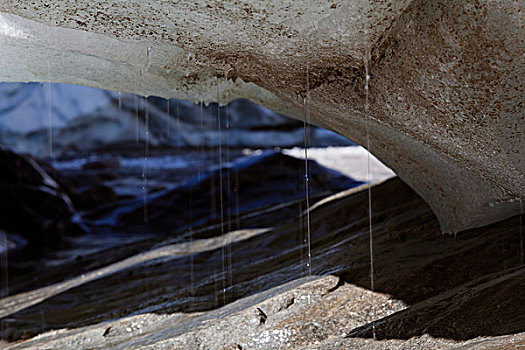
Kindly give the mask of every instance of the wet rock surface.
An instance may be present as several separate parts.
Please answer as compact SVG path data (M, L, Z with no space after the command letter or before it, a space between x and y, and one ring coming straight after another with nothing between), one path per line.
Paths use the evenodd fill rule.
M45 347L186 349L191 348L229 349L274 348L357 349L408 348L427 349L520 347L525 341L522 333L525 329L523 294L525 280L520 247L520 224L517 217L489 226L460 233L455 237L441 234L437 220L428 207L408 186L396 178L372 187L374 235L374 293L370 291L367 202L368 192L356 187L311 206L312 278L308 277L305 220L304 212L299 211L292 217L276 217L262 229L225 230L225 235L203 234L201 238L183 242L157 241L154 247L146 248L142 242L134 245L143 247L136 255L114 261L104 268L73 277L66 269L75 269L75 265L59 266L55 271L69 277L50 286L1 299L2 319L2 338L13 342L8 346L16 349ZM100 258L116 253L112 249L97 253ZM378 340L371 339L372 320ZM264 216L268 208L258 213ZM40 333L44 334L22 342Z
M225 160L221 169L217 158L211 167L203 165L217 155L215 151L187 153L182 157L173 155L174 150L156 150L151 151L147 180L141 175L145 170L145 158L120 158L123 166L114 168L115 161L108 161L107 155L98 160L89 162L55 163L61 170L54 169L48 164L42 164L60 183L68 194L91 233L80 237L69 237L67 250L59 250L42 262L11 258L8 266L13 272L20 266L27 266L26 273L15 272L10 279L10 294L26 291L35 285L52 283L112 263L169 241L180 242L193 239L214 237L235 229L268 227L274 224L275 220L289 221L305 210L304 161L270 150L245 156L238 150L229 150L222 155ZM310 179L310 199L312 203L338 191L362 184L334 171L323 167L310 160L308 164ZM170 163L176 167L161 170L157 167ZM185 158L195 160L190 165L185 163ZM95 162L96 167L84 167ZM128 156L137 154L128 150ZM183 163L183 167L177 166L177 161ZM51 263L52 270L45 269Z

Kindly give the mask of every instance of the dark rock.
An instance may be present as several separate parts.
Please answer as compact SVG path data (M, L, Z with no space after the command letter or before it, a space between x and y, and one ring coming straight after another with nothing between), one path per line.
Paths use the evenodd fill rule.
M108 159L102 159L90 162L87 163L83 165L82 169L86 170L103 169L116 169L120 168L120 163L118 159L114 158L110 158Z
M93 186L88 188L73 196L72 199L76 207L80 209L92 209L104 204L113 202L118 200L119 198L112 188L109 187L102 184L96 184Z
M305 161L272 151L267 151L261 155L237 161L231 165L204 175L201 179L196 178L175 189L149 196L145 206L141 198L130 209L119 215L119 225L126 227L143 227L143 229L169 233L175 229L183 231L190 226L194 228L204 225L211 225L223 222L226 228L236 228L233 219L245 213L282 203L305 198ZM309 196L326 195L362 184L334 171L326 168L313 161L308 161L309 181Z
M23 238L15 234L9 233L9 234L1 230L0 231L0 256L7 252L7 256L15 254L21 250L27 245L27 241ZM0 261L0 267L2 264Z
M84 230L75 216L75 212L70 199L56 182L29 156L19 155L0 147L0 228L19 235L28 242L25 250L38 254L49 248L56 248L63 245L66 235L81 234Z

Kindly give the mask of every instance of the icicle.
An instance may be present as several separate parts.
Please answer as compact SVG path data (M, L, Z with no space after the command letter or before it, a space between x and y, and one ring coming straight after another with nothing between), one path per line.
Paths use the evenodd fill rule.
M366 133L366 140L368 153L367 156L367 172L368 194L368 203L369 225L369 236L370 258L370 285L373 317L372 324L373 337L376 339L375 322L376 315L374 295L374 269L373 246L373 236L372 213L372 203L371 182L370 159L370 142L369 121L370 117L369 112L369 85L370 77L369 72L370 50L367 34L367 30L365 30L366 45L365 60L365 111Z
M147 60L146 71L150 68L151 64L151 49L152 51L151 47L148 47L147 50Z

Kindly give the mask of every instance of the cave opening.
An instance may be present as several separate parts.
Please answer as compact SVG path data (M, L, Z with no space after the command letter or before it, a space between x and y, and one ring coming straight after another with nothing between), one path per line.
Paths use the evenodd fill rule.
M434 213L418 195L370 153L340 135L309 124L308 101L305 97L303 120L290 119L241 98L223 106L151 97L64 84L0 83L0 171L1 339L11 345L27 339L31 347L38 334L52 334L54 329L71 328L86 332L97 329L97 347L122 334L137 336L145 329L153 333L166 317L179 326L165 326L175 333L191 332L196 315L203 315L202 323L216 318L220 329L229 329L239 310L254 310L258 328L295 319L299 315L339 315L323 322L339 332L343 329L350 338L405 339L429 336L457 341L482 336L501 336L523 331L523 321L512 306L522 301L523 226L521 215L486 227L464 231L456 236L443 235ZM468 317L475 307L477 319L485 318L491 322L450 328L455 319ZM451 316L436 324L443 302ZM292 337L290 328L283 329L283 339ZM256 340L265 330L258 329L250 336ZM303 320L309 327L318 321Z
M308 277L341 271L342 265L322 262L328 248L323 235L338 230L327 227L315 217L319 207L333 196L366 184L381 182L396 175L372 155L370 172L368 152L340 135L309 124L309 120L294 120L242 99L223 106L131 94L63 84L37 83L3 83L0 87L5 98L0 113L0 139L3 162L2 188L15 188L2 193L2 297L8 299L50 287L43 299L24 300L19 309L6 309L7 320L14 315L14 326L2 319L2 338L10 340L24 338L60 324L56 317L42 310L46 303L102 281L128 275L122 285L140 283L145 303L136 294L111 307L111 314L126 315L143 312L195 312L213 309L302 276ZM87 303L84 297L74 296L75 301L66 305L73 310L90 305L91 310L75 325L79 326L106 319L108 306L100 296ZM23 322L16 316L39 309L40 326ZM154 271L136 278L134 270L141 265L155 266ZM183 267L170 272L163 260L179 262ZM71 311L66 319L70 322L77 311ZM288 273L273 273L284 266ZM316 257L319 245L324 252ZM168 287L177 291L165 294Z

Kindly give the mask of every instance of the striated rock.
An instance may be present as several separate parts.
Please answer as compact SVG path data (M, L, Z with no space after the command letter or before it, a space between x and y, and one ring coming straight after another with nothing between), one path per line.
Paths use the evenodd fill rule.
M0 42L4 55L0 67L0 81L47 81L71 83L137 93L225 104L235 98L245 97L283 114L303 119L306 103L310 122L329 128L363 145L370 139L370 150L389 166L427 201L438 217L443 232L453 232L489 224L520 213L525 186L523 111L523 38L523 1L429 1L416 0L394 1L252 1L242 4L234 0L215 2L158 1L125 3L60 0L56 6L44 6L45 1L5 0L0 9ZM368 68L370 78L369 101L369 124L365 113L365 73Z
M174 242L169 239L152 243L150 239L118 249L108 249L84 260L57 265L52 271L42 270L39 275L48 277L44 286L20 290L20 285L28 282L21 276L13 276L9 285L19 293L0 299L1 337L12 342L7 345L13 349L50 348L105 349L235 349L239 346L244 349L426 349L523 347L525 327L523 293L525 283L518 218L513 218L485 227L462 232L455 237L439 234L439 225L429 207L407 186L398 179L392 179L373 187L374 257L374 292L370 291L370 263L366 187L350 189L319 202L310 209L312 277L308 277L305 212L293 216L282 209L297 206L294 202L275 205L281 215L275 215L270 226L227 231L222 235L212 235L216 227L203 228L199 239ZM94 263L116 257L121 257L104 267ZM371 338L371 322L375 323L378 340ZM131 256L122 254L123 248L135 253ZM254 215L266 216L264 209Z

